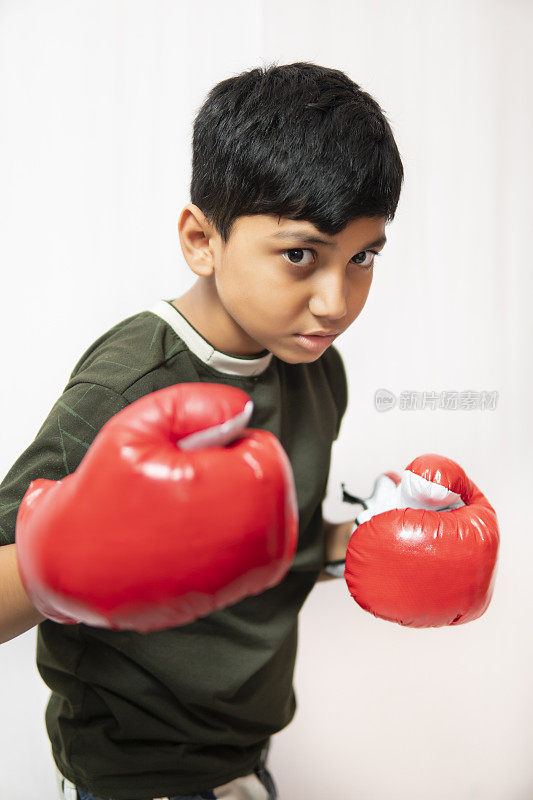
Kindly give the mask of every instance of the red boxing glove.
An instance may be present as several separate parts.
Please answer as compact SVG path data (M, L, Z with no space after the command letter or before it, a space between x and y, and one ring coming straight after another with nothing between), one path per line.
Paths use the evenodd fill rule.
M113 416L100 430L74 473L57 482L40 478L31 482L19 507L16 526L17 555L21 580L37 610L57 622L145 632L182 625L278 584L287 574L297 547L298 509L291 463L278 439L269 431L246 428L254 406L246 392L229 385L197 382L177 384L143 396Z
M499 544L499 534L496 513L484 496L456 462L443 456L428 453L417 458L408 465L401 478L395 473L386 473L378 477L370 500L362 501L345 492L345 500L362 503L366 508L356 517L356 526L347 548L344 576L351 595L360 606L377 617L409 627L436 627L461 624L477 619L488 607L493 593Z

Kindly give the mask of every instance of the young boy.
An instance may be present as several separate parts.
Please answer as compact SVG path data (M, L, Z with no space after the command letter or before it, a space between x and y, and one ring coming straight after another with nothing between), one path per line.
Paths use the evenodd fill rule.
M182 252L197 281L179 298L161 301L113 326L90 346L75 366L67 384L33 441L8 472L0 487L0 584L4 589L0 620L1 641L8 641L38 623L36 664L51 693L45 719L62 796L81 800L180 797L274 799L278 794L265 762L271 736L289 724L297 708L292 682L297 647L298 613L316 581L324 578L324 562L343 558L353 522L331 526L321 518L332 450L347 403L347 384L342 360L332 341L352 324L363 308L371 286L374 259L385 243L385 224L394 218L404 172L392 132L378 104L340 71L305 62L257 68L222 81L212 89L194 121L191 202L182 211L178 225ZM183 626L146 633L56 623L38 612L23 589L17 569L15 536L18 507L31 481L39 477L57 481L74 472L104 423L138 398L176 383L198 381L227 384L242 388L255 402L249 426L274 432L291 460L298 500L299 527L297 552L286 576L277 586Z

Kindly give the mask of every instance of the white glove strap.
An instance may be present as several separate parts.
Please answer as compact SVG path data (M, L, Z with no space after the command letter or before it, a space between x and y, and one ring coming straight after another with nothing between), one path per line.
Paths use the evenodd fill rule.
M328 575L335 578L340 578L344 577L345 565L345 560L338 560L340 561L327 562L324 566L323 571Z
M407 470L403 470L400 484L396 484L387 474L381 474L376 480L372 495L366 502L368 506L357 515L356 521L358 525L369 520L373 516L394 509L412 508L421 509L447 511L464 505L459 495L438 484L427 480Z
M404 470L399 485L386 474L379 475L375 482L371 497L365 500L367 507L360 512L355 518L355 526L362 524L375 515L394 509L408 508L447 511L464 505L460 496L441 485L427 480L408 470ZM345 561L326 562L323 569L326 574L334 578L344 577Z

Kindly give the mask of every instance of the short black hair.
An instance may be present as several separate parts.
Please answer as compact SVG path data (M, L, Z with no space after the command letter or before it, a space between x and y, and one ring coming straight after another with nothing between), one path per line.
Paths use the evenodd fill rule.
M191 202L201 209L209 223L214 225L225 243L229 238L234 220L241 215L269 214L311 221L323 234L336 235L352 220L362 217L386 217L388 222L394 218L403 180L403 167L390 125L378 103L342 71L307 62L279 65L275 63L245 71L221 81L210 90L193 123L192 152Z

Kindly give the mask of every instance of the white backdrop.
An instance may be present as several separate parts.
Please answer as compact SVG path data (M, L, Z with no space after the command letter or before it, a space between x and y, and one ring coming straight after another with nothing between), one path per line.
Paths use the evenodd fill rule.
M194 281L179 248L176 221L189 196L191 124L208 90L222 78L265 63L304 60L342 69L380 102L393 128L406 170L405 185L386 249L376 265L373 288L363 314L337 342L348 370L350 397L341 435L334 449L325 515L336 522L351 517L351 509L338 501L340 480L357 494L369 494L377 472L402 467L421 452L440 452L460 462L498 511L502 539L496 592L488 612L478 621L454 628L415 630L375 619L352 602L343 579L317 585L302 609L296 679L298 710L292 724L274 738L269 762L283 800L426 800L529 800L533 795L533 713L530 569L533 553L530 510L533 274L529 244L533 175L533 110L531 102L533 3L522 0L336 0L307 2L118 0L0 1L0 248L1 280L0 350L2 365L0 473L1 477L32 440L82 352L106 329L162 297L177 297ZM0 648L0 797L57 800L51 754L43 722L48 690L35 669L35 628ZM496 408L462 410L400 407L402 392L497 391ZM398 403L388 412L374 407L374 392L382 387L395 394Z

